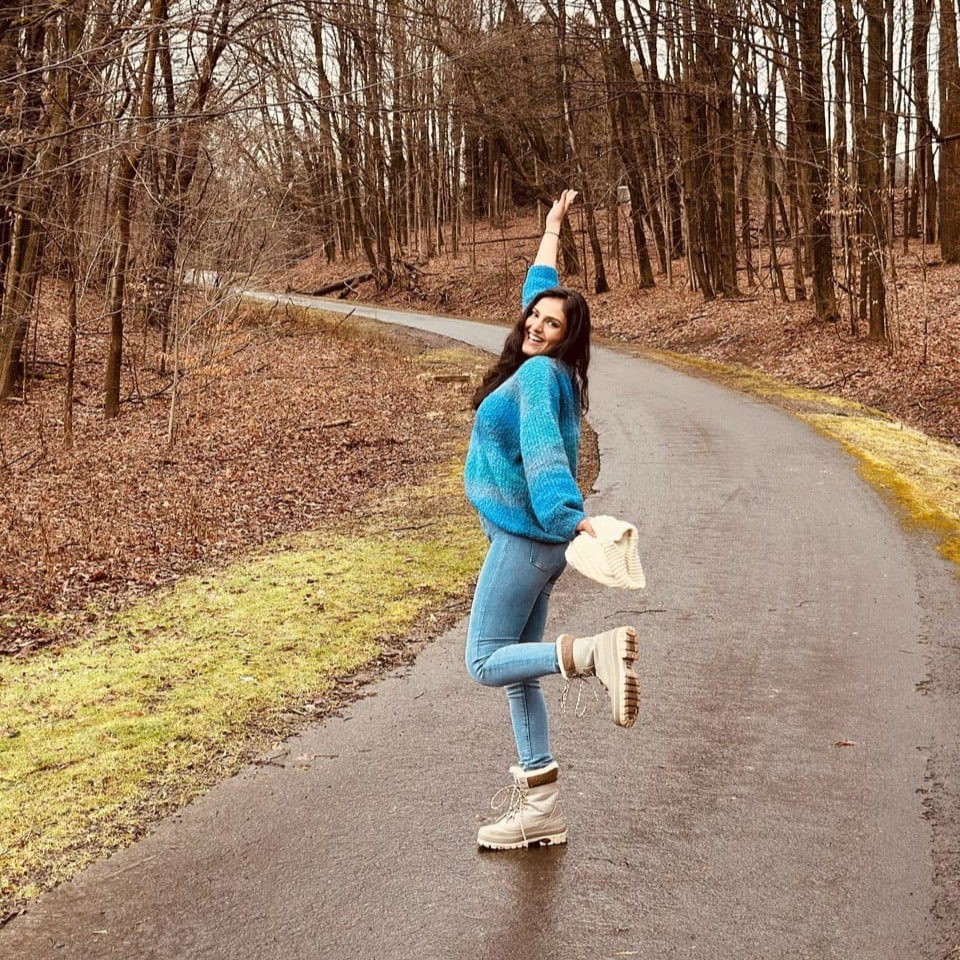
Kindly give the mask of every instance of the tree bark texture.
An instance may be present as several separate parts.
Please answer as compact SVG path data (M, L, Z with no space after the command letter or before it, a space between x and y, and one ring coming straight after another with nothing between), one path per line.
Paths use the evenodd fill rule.
M956 6L952 0L940 0L940 40L938 61L941 110L940 123L940 172L939 210L941 251L944 262L960 263L960 65L958 61Z

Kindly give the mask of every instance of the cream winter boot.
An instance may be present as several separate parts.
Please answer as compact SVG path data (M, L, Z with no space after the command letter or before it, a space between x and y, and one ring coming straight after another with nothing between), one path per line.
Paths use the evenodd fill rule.
M570 635L561 635L556 642L558 659L563 677L568 680L577 677L596 676L610 695L614 724L625 727L632 726L638 714L640 697L639 678L631 666L638 656L637 631L629 625L586 638L576 638Z
M559 769L555 761L546 766L532 771L525 771L516 764L509 768L515 782L497 793L491 805L495 809L507 809L498 819L478 829L477 842L480 847L496 850L512 850L537 845L549 845L565 843L567 839L566 823L559 805L557 781Z

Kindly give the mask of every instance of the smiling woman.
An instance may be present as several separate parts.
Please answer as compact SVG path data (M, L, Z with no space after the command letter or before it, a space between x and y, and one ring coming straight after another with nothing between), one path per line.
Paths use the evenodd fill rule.
M567 323L564 311L565 302L564 298L548 295L544 295L534 303L525 321L525 336L521 349L526 356L541 354L551 354L563 341L567 331Z
M584 414L588 408L588 369L590 358L590 338L591 324L589 306L579 291L559 286L556 265L559 231L551 230L549 217L535 261L527 273L521 295L522 308L521 316L506 337L501 355L485 374L473 398L473 407L478 410L485 398L516 374L526 359L535 356L548 356L561 363L562 368L572 376L581 410ZM562 203L561 221L577 192L565 191L564 198L555 204L551 214L555 216Z
M639 682L632 665L638 654L635 629L623 626L589 638L562 635L556 642L543 642L550 593L566 565L564 550L578 532L596 536L576 483L580 415L587 407L590 324L589 308L580 293L559 286L556 265L559 231L577 192L568 190L551 206L536 258L522 286L522 314L508 335L499 360L491 367L474 396L475 417L465 469L465 489L490 546L479 575L470 617L465 658L470 677L484 685L505 688L519 761L509 769L514 783L506 813L477 832L478 846L499 850L567 842L566 824L558 801L558 767L550 748L546 706L540 687L540 678L561 673L564 678L597 676L610 694L614 723L626 727L633 725L639 706Z

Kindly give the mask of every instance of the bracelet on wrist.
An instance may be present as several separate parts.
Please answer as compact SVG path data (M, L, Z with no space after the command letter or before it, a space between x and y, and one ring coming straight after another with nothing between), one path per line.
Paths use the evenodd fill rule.
M553 231L545 230L543 235L551 235L556 236L559 240L560 234L557 232Z

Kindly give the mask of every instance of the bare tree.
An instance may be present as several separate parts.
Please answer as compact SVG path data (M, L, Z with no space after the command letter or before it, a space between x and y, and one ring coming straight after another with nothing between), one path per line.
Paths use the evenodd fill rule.
M958 60L956 8L952 0L940 0L940 36L938 62L940 102L940 160L939 213L941 253L945 262L960 262L960 64Z

